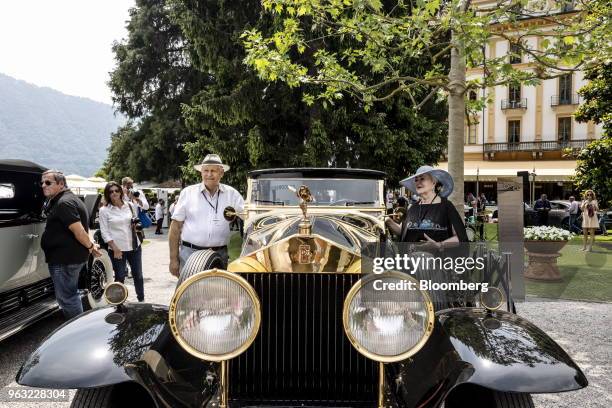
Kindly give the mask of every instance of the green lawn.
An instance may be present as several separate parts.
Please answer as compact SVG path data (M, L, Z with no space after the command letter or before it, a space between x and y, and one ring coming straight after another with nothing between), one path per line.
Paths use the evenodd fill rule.
M559 269L563 279L563 282L551 283L525 281L527 295L549 298L555 298L612 302L612 235L605 236L596 234L594 252L581 252L583 236L575 236L566 247L561 251L562 255L558 260ZM497 224L485 224L485 234L488 241L496 242L498 238Z
M582 246L581 241L575 238L561 252L562 256L558 260L559 269L563 279L563 282L553 283L526 281L526 294L539 297L599 301L612 302L612 251L596 243L593 252L583 252L579 250Z
M242 242L242 238L241 238L239 233L237 232L232 232L232 233L228 247L228 251L229 259L230 262L239 257L241 250Z

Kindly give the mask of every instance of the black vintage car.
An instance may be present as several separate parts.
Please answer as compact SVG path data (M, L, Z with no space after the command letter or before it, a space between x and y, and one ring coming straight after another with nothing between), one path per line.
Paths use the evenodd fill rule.
M571 391L587 386L587 379L574 362L547 334L513 312L506 271L509 263L493 252L486 252L486 280L492 284L492 299L467 292L450 303L438 302L426 290L410 290L396 303L363 292L373 275L361 275L363 248L392 249L385 230L384 173L357 169L294 169L255 170L249 174L245 213L226 208L225 217L241 216L245 221L245 235L241 255L222 271L219 257L213 251L196 251L182 268L177 288L169 306L125 303L127 291L119 282L108 285L104 294L114 306L93 310L71 321L50 335L26 360L17 376L18 384L51 388L78 388L72 407L120 407L137 400L137 406L174 407L433 407L532 407L531 393ZM392 283L413 278L397 271L380 274L381 281Z
M41 173L47 169L35 163L20 160L0 160L0 341L58 310L58 305L55 300L53 286L40 244L41 237L45 227L45 219L42 210L45 199L40 186ZM102 295L106 281L112 277L112 269L108 255L104 254L102 258L95 259L91 258L81 273L79 283L86 306L94 307L106 304ZM98 195L83 197L93 222L93 216L99 200Z

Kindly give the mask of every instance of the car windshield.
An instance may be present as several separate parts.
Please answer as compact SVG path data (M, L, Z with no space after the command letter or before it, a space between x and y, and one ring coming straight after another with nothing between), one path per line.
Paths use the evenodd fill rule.
M372 179L326 179L304 178L261 178L253 180L250 203L260 205L271 205L292 206L299 205L299 199L296 194L301 185L306 185L310 190L314 200L309 205L318 206L316 205L367 206L375 207L381 205L379 194L378 180Z

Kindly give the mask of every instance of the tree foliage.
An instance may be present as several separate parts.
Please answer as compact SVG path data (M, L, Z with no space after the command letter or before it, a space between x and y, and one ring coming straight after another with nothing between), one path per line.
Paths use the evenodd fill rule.
M264 13L259 0L232 2L220 0L137 0L128 25L128 38L113 46L118 66L112 73L110 83L117 108L132 120L114 134L106 165L101 171L116 180L128 174L137 180L177 178L190 182L200 179L191 166L200 162L207 153L217 153L232 167L223 180L244 190L247 171L255 168L312 166L365 167L383 170L388 173L390 182L394 183L424 162L435 162L440 155L446 140L444 120L446 107L438 98L429 98L424 107L425 113L417 114L407 107L412 103L406 98L375 103L365 115L362 104L351 99L334 103L333 109L326 109L327 101L303 102L308 86L291 88L284 83L267 83L242 62L246 56L241 40L243 31L254 28L267 34L278 28L279 20ZM415 61L406 61L416 73L422 66ZM304 59L313 59L313 55L303 55ZM316 30L307 36L319 35Z
M610 177L612 171L612 63L607 61L595 65L586 70L585 77L590 82L578 91L583 101L575 115L576 120L584 122L591 121L603 125L604 131L602 138L592 142L579 153L576 171L574 180L578 189L584 191L591 188L595 191L602 206L612 206L612 181Z
M128 37L112 46L117 64L111 75L109 85L113 93L113 101L117 109L130 118L130 123L119 129L113 134L108 156L103 171L112 179L119 179L127 175L137 180L151 180L160 181L179 178L181 174L180 167L187 159L183 144L196 139L187 129L182 115L181 104L189 101L209 80L209 74L192 68L191 51L178 25L171 20L165 0L137 0L134 8L130 9L130 19L127 25Z
M411 103L404 99L377 104L368 114L364 114L361 105L351 100L337 102L332 109L325 109L326 101L309 104L303 102L305 87L290 87L281 82L270 84L260 80L254 72L242 63L246 55L241 43L241 35L247 28L256 28L264 32L272 32L278 23L276 17L264 15L259 1L231 3L216 1L198 1L174 0L172 4L175 20L179 23L188 42L194 44L193 64L195 68L211 74L212 82L200 91L183 110L189 128L199 139L186 147L192 165L207 152L218 152L234 168L226 176L233 185L243 185L247 169L270 167L333 166L367 167L386 171L391 182L396 182L425 161L437 161L446 138L443 121L445 110L444 104L434 99L429 100L427 114L417 115L405 107ZM311 54L302 58L313 58Z
M416 92L426 90L425 97L440 90L449 92L453 85L449 79L447 66L440 63L452 48L461 48L468 67L481 67L486 75L462 85L465 89L520 82L529 85L581 68L586 60L610 56L610 6L602 0L573 2L579 4L569 12L564 11L565 1L548 2L544 1L508 0L489 6L472 7L470 0L393 1L389 0L262 0L265 10L282 18L282 23L276 31L268 35L254 28L244 32L244 41L247 51L246 63L254 68L262 78L268 81L282 81L292 86L307 84L316 85L313 92L305 94L305 100L311 104L315 99L338 100L347 95L363 101L366 108L374 102L387 99L401 93L411 98L418 108L421 101L413 96ZM505 55L492 58L486 54L486 44L494 37L508 40L516 51L528 57L532 69L515 69ZM405 60L428 60L424 71L414 74ZM320 35L314 39L306 37L312 26ZM312 53L314 58L310 64L303 61L302 55ZM341 51L328 46L339 40L343 45ZM544 24L529 24L536 17ZM363 74L363 67L375 75ZM541 41L527 41L537 36ZM323 46L317 39L324 38ZM447 34L453 31L452 40Z

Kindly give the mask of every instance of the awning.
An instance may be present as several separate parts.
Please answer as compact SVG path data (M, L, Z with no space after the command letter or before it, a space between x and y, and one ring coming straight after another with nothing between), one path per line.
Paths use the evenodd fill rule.
M498 177L516 176L518 171L527 171L536 173L535 182L547 181L552 182L567 181L575 174L576 160L527 161L500 161L490 160L484 161L480 161L464 161L464 181L476 181L478 175L478 181L496 181ZM448 171L448 162L442 162L437 167Z

